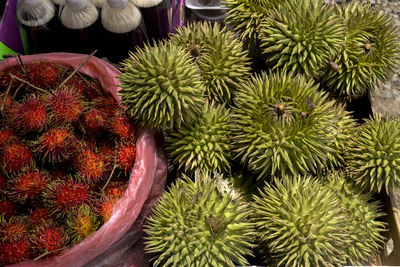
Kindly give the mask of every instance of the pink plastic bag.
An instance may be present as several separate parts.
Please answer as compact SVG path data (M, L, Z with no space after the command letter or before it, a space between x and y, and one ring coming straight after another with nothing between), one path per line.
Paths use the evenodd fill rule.
M131 173L128 187L124 197L119 200L115 205L109 220L98 230L80 243L64 251L58 256L48 259L43 259L36 262L26 261L11 266L20 267L49 266L82 266L86 264L90 266L146 266L148 261L143 252L143 245L140 238L142 234L141 229L146 217L150 214L151 209L165 188L167 169L167 161L164 153L157 141L154 132L145 128L139 128L137 132L136 153L135 165ZM119 89L117 76L121 75L119 71L111 65L93 56L79 71L98 81L104 89L112 93L116 100L121 104L121 98L118 93ZM45 54L22 56L23 63L27 64L40 59L68 66L77 67L86 59L86 55L63 53L51 53ZM9 66L18 64L14 57L0 62L0 71Z

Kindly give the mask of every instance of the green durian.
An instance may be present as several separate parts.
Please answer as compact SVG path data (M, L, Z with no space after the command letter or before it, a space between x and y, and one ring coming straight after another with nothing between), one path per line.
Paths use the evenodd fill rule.
M250 171L259 174L259 179L271 176L280 176L284 174L310 173L317 173L334 161L337 153L335 149L335 142L340 140L336 137L341 133L340 122L344 114L338 110L334 101L328 101L326 94L317 90L317 86L313 84L313 80L307 80L301 75L280 71L275 73L256 75L241 87L235 99L235 105L232 110L232 134L233 150L243 163L247 164Z
M210 174L196 172L193 182L189 177L185 176L180 179L161 197L153 210L153 213L144 229L147 234L145 252L154 255L154 266L197 266L201 267L212 266L222 266L249 265L244 256L251 255L252 240L254 236L254 227L250 219L251 212L248 204L241 199L235 192L219 186L218 179L211 179Z
M399 61L400 53L399 32L398 28L387 14L376 8L371 8L370 4L353 1L346 5L337 6L337 12L345 24L345 33L346 39L344 47L337 57L332 59L328 65L326 74L322 76L322 83L324 87L337 95L353 97L366 94L367 90L372 89L380 82L386 81L394 72L397 68Z
M349 145L348 156L346 162L348 166L347 170L354 181L362 187L370 191L375 191L380 192L383 186L388 194L395 187L400 185L400 120L393 118L381 116L377 114L364 122L357 134L353 138L349 140Z
M285 176L281 179L274 179L274 185L267 184L260 192L260 196L255 196L253 206L255 220L262 246L265 246L275 266L339 266L345 263L345 252L349 221L340 203L339 199L333 191L318 181L310 177L291 176Z
M312 77L317 78L321 73L321 71L340 51L344 42L344 25L341 19L335 12L333 7L325 4L323 0L300 0L296 1L287 1L273 9L268 17L262 21L260 27L261 37L260 35L261 46L264 56L266 56L268 65L274 69L281 68L285 68L289 71L306 75L308 78Z
M358 265L368 265L371 261L379 252L379 251L383 246L384 238L381 233L385 231L385 223L384 223L378 219L384 215L380 210L381 204L377 201L372 201L372 192L365 193L358 187L354 186L351 182L347 181L344 174L341 172L334 172L329 174L325 180L325 184L335 192L339 198L341 203L341 206L345 208L347 215L350 219L348 240L345 248L344 248L348 263L353 266Z
M122 97L123 104L138 125L160 129L166 126L172 128L187 123L192 123L203 108L205 101L203 94L204 90L200 75L197 72L197 67L186 50L167 42L159 42L153 47L146 45L142 48L138 48L135 53L130 52L129 58L124 61L122 73L119 78L121 82L122 89L119 91Z
M192 125L185 125L178 127L171 132L166 140L166 150L173 159L173 163L177 165L186 172L192 173L196 170L199 169L211 172L228 172L230 168L229 166L231 157L231 129L229 111L223 106L212 104L206 104L203 111Z
M190 23L186 26L179 28L176 34L170 35L170 40L175 44L189 50L191 54L195 59L198 66L205 85L205 93L210 101L216 101L222 103L230 103L237 88L250 77L250 61L245 50L244 51L242 42L237 39L233 32L229 31L218 23L201 22Z

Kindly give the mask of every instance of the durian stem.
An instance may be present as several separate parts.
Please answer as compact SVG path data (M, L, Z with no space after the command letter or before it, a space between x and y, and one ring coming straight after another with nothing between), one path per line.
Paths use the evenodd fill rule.
M98 50L93 51L77 68L57 87L60 88L69 80L76 74L79 70L97 51Z
M1 107L0 111L3 112L3 111L5 104L6 101L14 79L15 78L11 77L11 80L9 84L5 93L5 94Z
M61 251L67 248L68 247L64 247L51 251L47 251L44 253L33 259L35 260L32 261L37 261L44 257L46 257L46 256L54 253L57 252Z
M114 173L117 166L115 163L111 172L105 185L103 186L102 190L103 192L109 183Z
M10 73L9 72L10 77L15 79L39 91L43 92L47 94L51 94L50 92L36 86L27 81L16 76Z

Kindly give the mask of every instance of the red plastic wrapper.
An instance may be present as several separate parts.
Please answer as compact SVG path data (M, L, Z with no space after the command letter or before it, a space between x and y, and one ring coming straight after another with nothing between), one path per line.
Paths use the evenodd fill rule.
M165 188L167 172L167 162L166 157L159 143L160 138L156 138L156 133L146 128L139 128L137 132L136 153L135 164L130 174L129 184L124 196L115 204L112 214L107 222L102 225L97 231L78 244L64 251L57 256L35 262L31 260L19 263L11 266L20 267L49 266L53 267L62 266L148 266L148 260L144 254L141 229L152 208ZM121 74L116 68L96 57L92 57L79 71L99 82L103 88L111 93L122 107L121 98L118 93L119 89L119 81L117 77ZM34 61L41 60L49 61L66 66L78 67L87 57L87 55L64 53L51 53L45 54L22 56L23 63L28 64ZM15 58L10 58L0 62L0 71L10 66L18 64Z

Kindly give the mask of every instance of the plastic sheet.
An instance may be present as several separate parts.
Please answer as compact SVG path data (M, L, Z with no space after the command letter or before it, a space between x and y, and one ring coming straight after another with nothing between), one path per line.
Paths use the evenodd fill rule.
M26 261L11 266L20 267L51 266L86 266L147 266L147 260L143 252L143 245L141 239L141 229L146 217L150 214L151 209L163 191L166 183L167 165L166 157L159 144L159 138L155 139L155 132L145 128L139 128L137 132L137 151L135 163L130 178L126 194L115 205L110 219L97 231L80 243L64 251L59 255L52 258L36 261ZM96 80L115 97L120 105L122 100L118 94L119 84L117 76L121 73L109 64L93 56L79 71L89 76ZM52 53L37 55L23 56L22 61L27 64L40 59L75 67L79 66L87 56L78 54L60 53ZM14 57L0 62L0 71L8 66L18 64Z

